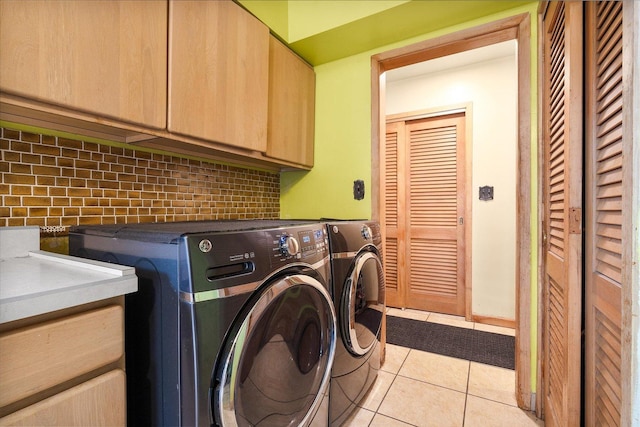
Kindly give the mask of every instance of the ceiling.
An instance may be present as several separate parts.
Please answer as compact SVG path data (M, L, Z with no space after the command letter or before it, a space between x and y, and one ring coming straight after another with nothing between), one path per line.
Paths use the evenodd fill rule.
M374 13L368 15L364 12L360 13L361 18L335 26L328 24L324 25L325 30L299 40L291 41L287 40L288 31L283 29L279 35L297 53L314 66L350 56L435 31L536 2L519 0L500 0L496 1L478 0L474 1L464 0L412 0L384 10L374 9ZM316 8L324 3L316 0L289 0L284 6L282 1L274 2L273 7L265 7L269 2L245 2L238 0L245 7L272 28L291 28L292 23L288 21L291 15L291 2L313 2ZM300 5L296 4L296 26L304 25L305 20L312 22L316 16L307 16L299 13ZM337 21L340 16L340 2L333 1L326 3L325 7L332 7ZM345 7L354 0L345 0Z

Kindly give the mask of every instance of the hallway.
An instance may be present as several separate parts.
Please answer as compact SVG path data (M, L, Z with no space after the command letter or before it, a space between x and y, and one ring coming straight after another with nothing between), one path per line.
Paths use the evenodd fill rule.
M386 360L372 389L344 425L351 427L451 426L456 427L489 426L493 427L510 426L544 426L543 422L536 419L534 415L517 408L515 397L515 371L387 344ZM468 322L460 317L410 310L387 309L387 314L397 316L510 335L515 334L512 329Z

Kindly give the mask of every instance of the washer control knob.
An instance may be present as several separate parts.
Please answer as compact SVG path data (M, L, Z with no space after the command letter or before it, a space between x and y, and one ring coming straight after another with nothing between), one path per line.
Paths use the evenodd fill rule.
M299 243L295 237L286 235L280 236L280 249L283 255L288 256L294 256L298 254L300 249Z
M366 225L363 225L361 232L364 239L367 240L371 240L372 238L372 231L370 227Z

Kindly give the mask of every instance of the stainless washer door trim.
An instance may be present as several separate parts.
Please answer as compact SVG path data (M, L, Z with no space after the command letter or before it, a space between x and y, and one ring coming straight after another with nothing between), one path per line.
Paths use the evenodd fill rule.
M219 289L199 292L195 293L190 293L182 291L180 293L180 298L181 300L191 304L216 299L225 298L236 295L252 292L256 290L260 286L261 282L257 281L240 285L237 285Z
M351 274L346 280L345 285L343 302L341 308L341 323L343 336L346 340L345 344L349 350L359 356L367 354L375 344L377 340L373 340L371 344L365 348L361 347L357 337L355 313L355 305L357 285L360 274L365 263L370 260L374 261L379 272L382 271L382 264L379 257L374 252L366 252L354 259L354 266Z
M243 351L244 338L250 335L251 329L256 327L257 321L269 306L279 295L292 287L300 285L310 286L316 289L322 296L330 312L329 327L329 349L327 366L323 375L318 392L308 412L301 423L302 426L308 426L321 404L328 387L331 376L331 370L335 355L337 333L336 328L337 320L331 297L323 285L311 276L300 274L288 275L268 286L243 321L237 333L234 337L229 351L222 361L222 370L220 390L216 392L216 405L220 410L220 419L223 427L238 427L235 412L235 394L234 385L237 375L237 371Z
M332 259L339 259L354 258L357 254L359 252L354 252L347 252L333 253L331 256Z

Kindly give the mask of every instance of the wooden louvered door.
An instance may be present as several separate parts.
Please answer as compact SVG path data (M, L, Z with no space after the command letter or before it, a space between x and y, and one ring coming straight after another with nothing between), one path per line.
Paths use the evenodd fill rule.
M465 291L464 268L465 253L464 230L465 195L465 113L458 113L439 116L388 123L384 151L384 213L383 224L386 232L385 269L388 305L459 315L465 315Z
M407 186L406 203L408 216L405 222L406 231L407 273L407 307L465 316L464 248L465 154L465 117L463 113L407 122L405 140L407 157L405 168Z
M586 184L585 188L586 224L586 251L585 264L586 298L585 319L586 323L585 370L585 415L586 425L621 426L621 364L622 256L623 241L626 237L622 230L623 182L623 127L622 16L623 2L598 1L586 3L586 68L586 110L585 114L586 148Z
M406 251L398 251L399 243L405 241L404 228L399 226L405 223L405 193L404 176L399 176L399 162L404 163L405 155L405 143L399 144L399 141L404 141L405 129L404 122L396 122L387 124L386 133L386 139L384 147L384 165L384 208L383 226L385 230L385 236L384 267L387 305L395 307L405 307L405 289L399 287L399 283L404 283L404 277L406 261Z
M545 334L543 343L544 361L543 365L545 422L546 427L579 425L580 421L582 282L582 147L583 143L582 120L583 116L582 103L582 2L549 2L543 14L543 101L543 167L543 250L544 328Z

